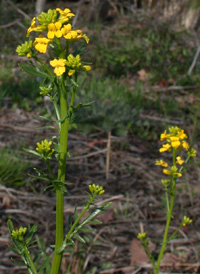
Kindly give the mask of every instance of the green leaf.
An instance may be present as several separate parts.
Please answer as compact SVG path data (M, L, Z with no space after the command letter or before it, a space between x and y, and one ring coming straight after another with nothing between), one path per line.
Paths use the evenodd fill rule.
M53 126L45 126L37 128L38 130L41 129L52 129L57 130L57 128Z
M26 264L22 262L18 261L17 261L13 258L10 259L17 265L21 267L24 266L26 266Z
M37 229L37 225L35 223L29 230L26 241L26 244L29 245L32 238Z
M41 154L34 150L23 148L23 150L27 152L32 154L41 158Z
M93 102L84 103L80 103L74 107L72 108L75 110L77 110L83 107L87 107L93 104L95 101L91 101Z
M86 242L80 235L77 234L73 235L77 238L76 239L83 243L87 243Z
M8 219L7 224L9 229L10 235L14 229L13 223L12 223L11 219Z
M72 78L70 80L74 86L79 87L78 83Z
M8 245L9 249L14 253L18 255L20 255L20 254L15 248L10 245Z
M91 233L95 231L94 229L81 228L80 231L87 233Z
M44 72L39 70L40 69L36 70L35 68L31 68L30 65L24 64L19 64L20 67L27 73L34 76L37 76L45 78L51 78L49 75Z
M52 119L44 116L38 115L34 115L35 117L39 119L44 120L51 122L56 122Z

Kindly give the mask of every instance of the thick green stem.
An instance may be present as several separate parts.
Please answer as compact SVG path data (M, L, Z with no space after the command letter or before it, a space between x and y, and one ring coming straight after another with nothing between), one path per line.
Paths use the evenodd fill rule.
M31 274L37 274L37 271L33 262L30 256L29 250L28 250L26 245L24 244L23 248L26 258L27 261L29 265L28 264L28 269L30 273Z
M68 135L69 123L67 115L66 117L67 111L67 96L63 80L62 82L60 94L60 113L61 123L60 136L59 149L58 176L58 180L63 182L65 181L66 161L67 149ZM57 250L62 246L63 242L63 198L64 196L63 191L58 189L56 192L56 232L55 249L53 261L51 270L51 274L58 274L60 269L61 262L63 253L58 253Z

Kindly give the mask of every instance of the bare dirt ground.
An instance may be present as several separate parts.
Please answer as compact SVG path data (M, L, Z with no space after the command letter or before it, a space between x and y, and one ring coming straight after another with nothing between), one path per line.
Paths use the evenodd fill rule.
M72 262L71 273L97 273L101 274L114 273L152 273L152 268L137 240L137 234L141 228L145 230L150 238L151 248L155 257L158 253L160 241L162 236L165 223L162 198L163 193L160 181L162 174L161 170L155 166L155 159L159 157L158 149L159 143L145 143L136 138L123 138L107 135L99 129L95 134L86 135L82 133L70 133L69 146L72 156L67 163L67 181L73 183L69 190L69 195L65 197L65 203L64 207L66 230L69 215L73 212L75 207L82 208L84 199L88 196L84 193L92 182L103 185L107 192L94 206L99 206L105 201L113 201L112 207L101 216L102 225L96 225L95 230L88 239L88 243L84 245L77 242L75 254L65 252L62 267L62 274L66 273L68 261ZM37 235L46 243L46 251L49 256L54 251L50 246L53 242L55 230L55 198L53 193L49 191L43 192L43 183L35 181L18 189L0 184L0 212L1 216L0 223L0 273L10 274L15 273L22 274L27 272L23 267L17 266L9 259L17 256L8 247L10 240L6 221L11 218L16 226L38 223ZM164 273L200 273L199 259L200 237L199 228L200 202L199 198L200 190L198 185L199 177L199 170L196 166L179 181L174 216L170 229L172 233L186 214L193 219L193 223L189 226L180 231L180 236L170 242L162 263L162 269ZM47 130L36 130L42 123L34 117L34 113L30 113L20 110L2 109L0 115L0 146L13 147L20 144L34 148L37 141L53 134ZM41 162L33 157L29 158L32 166L40 166ZM27 160L27 155L23 151L24 159Z

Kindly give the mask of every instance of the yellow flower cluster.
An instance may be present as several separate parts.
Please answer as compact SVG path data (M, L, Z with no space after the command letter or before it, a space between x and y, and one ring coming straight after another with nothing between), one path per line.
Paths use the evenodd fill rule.
M159 150L161 154L162 153L168 151L172 151L172 149L175 153L183 149L187 151L188 157L194 157L196 156L196 152L197 151L192 148L190 148L188 143L186 142L187 136L184 131L184 130L176 126L177 127L170 127L167 132L167 130L166 130L161 134L160 139L161 141L165 141L165 142ZM182 176L181 169L178 168L177 165L182 166L185 162L182 158L181 156L174 156L177 157L173 160L173 164L170 168L168 164L168 163L163 160L156 160L156 165L164 167L163 172L165 174L171 176L175 178L180 177ZM167 183L163 183L164 185L168 185L168 180Z
M184 148L185 150L189 150L189 144L186 142L187 136L184 132L184 130L176 126L177 127L170 127L169 130L168 134L166 130L161 134L160 139L162 141L166 141L167 143L162 146L159 151L162 153L162 152L169 151L169 150L174 148L176 149L180 148Z
M89 39L86 34L85 34L80 30L72 30L71 20L75 15L68 9L60 10L62 9L58 8L54 10L48 10L48 12L42 12L37 18L35 17L32 19L31 24L27 31L27 37L29 37L31 32L42 32L47 31L47 38L43 36L35 39L34 43L33 44L36 50L41 53L46 53L47 47L52 41L56 36L56 38L60 38L62 37L71 42L74 42L78 40L83 38L88 43L89 43ZM36 19L37 21L40 24L36 24Z
M20 227L19 230L13 230L11 235L14 239L20 241L21 243L24 239L24 235L26 234L27 230L27 228L25 227Z
M50 157L54 152L54 149L51 148L52 144L52 141L49 141L47 139L43 140L40 144L39 141L37 144L36 151L40 154L46 158Z
M70 76L74 74L75 72L79 70L88 71L92 68L91 67L87 65L82 65L80 61L80 55L78 55L75 57L71 54L70 54L67 59L67 60L62 58L58 59L53 59L55 60L50 61L50 65L55 68L54 71L54 72L57 76L61 76L66 71L66 67L65 67L66 65L69 69L68 75Z
M98 185L92 184L93 185L89 185L89 189L91 193L96 195L100 195L104 194L105 191L104 191L103 187Z

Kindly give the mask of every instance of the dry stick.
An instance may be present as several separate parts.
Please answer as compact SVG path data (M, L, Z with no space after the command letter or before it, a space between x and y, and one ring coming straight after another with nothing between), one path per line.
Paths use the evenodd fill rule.
M80 0L78 4L78 7L75 14L76 14L73 20L72 26L74 27L77 21L80 11L81 5L83 4L84 0Z
M26 19L31 20L31 17L30 17L23 11L16 6L11 0L7 0L7 1L13 8L17 10L17 12L24 16Z
M106 165L106 182L108 182L109 176L110 161L110 155L111 141L111 132L109 131L108 135L107 150Z
M0 29L8 28L9 27L16 24L17 22L18 24L18 20L19 19L15 20L14 21L4 25L0 25Z
M187 73L188 75L192 75L191 74L195 66L199 56L200 52L200 44L198 47L195 55L192 63Z

